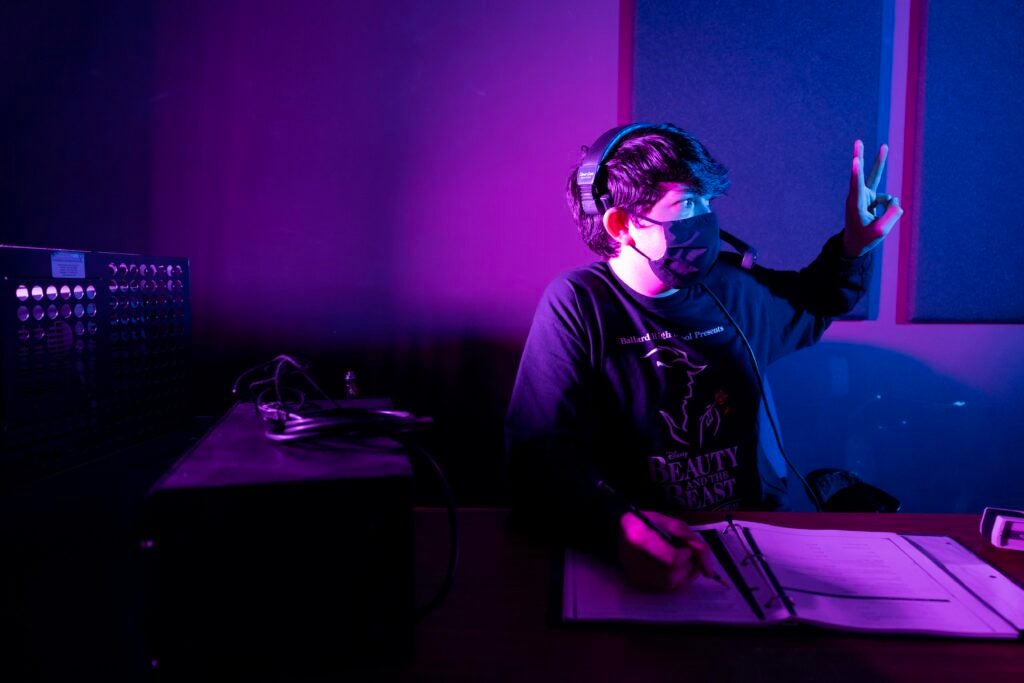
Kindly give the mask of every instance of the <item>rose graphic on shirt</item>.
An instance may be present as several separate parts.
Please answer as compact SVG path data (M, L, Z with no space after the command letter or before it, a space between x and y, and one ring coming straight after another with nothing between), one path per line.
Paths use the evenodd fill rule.
M667 346L665 347L656 347L643 356L653 359L656 367L682 371L686 377L686 389L681 401L677 418L665 410L659 411L667 426L671 438L678 443L689 446L687 404L693 396L696 376L706 369L708 365L700 365L690 360L686 351Z
M703 446L705 433L711 432L711 436L716 436L721 426L723 415L727 415L730 411L730 407L726 405L728 400L728 395L725 391L720 389L715 393L713 401L706 407L705 411L700 420L700 445Z

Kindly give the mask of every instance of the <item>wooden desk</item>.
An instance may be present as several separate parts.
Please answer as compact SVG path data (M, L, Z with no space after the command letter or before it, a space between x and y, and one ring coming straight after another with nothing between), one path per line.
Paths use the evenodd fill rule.
M867 635L797 626L758 628L692 626L564 625L558 622L561 579L553 550L509 528L507 509L461 509L461 565L452 591L440 608L417 624L415 661L402 673L403 680L572 681L824 681L830 683L890 680L954 681L1024 681L1024 642ZM1018 582L1024 584L1024 553L993 549L979 536L977 515L797 513L738 513L734 517L793 527L891 531L952 536ZM416 510L418 595L427 596L443 575L448 541L445 511L433 509ZM718 522L722 517L705 513L689 519L694 523Z

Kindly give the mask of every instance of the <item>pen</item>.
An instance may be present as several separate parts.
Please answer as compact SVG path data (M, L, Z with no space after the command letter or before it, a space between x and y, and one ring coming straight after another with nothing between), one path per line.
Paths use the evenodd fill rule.
M669 532L658 525L641 511L632 501L625 499L627 510L638 518L665 541L675 548L682 548L691 545L688 541ZM728 587L728 585L717 572L712 571L703 560L698 560L703 568L702 574L711 578L723 586ZM606 482L602 480L597 483L598 488L612 495L617 495L616 491ZM699 556L703 553L692 547L693 552Z

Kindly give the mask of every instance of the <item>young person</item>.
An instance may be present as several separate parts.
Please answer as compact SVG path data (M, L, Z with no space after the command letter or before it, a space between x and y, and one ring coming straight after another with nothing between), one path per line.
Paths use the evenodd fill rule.
M777 438L770 396L760 374L771 361L817 341L834 317L850 311L866 290L873 249L903 215L897 199L876 191L888 151L882 145L873 169L865 180L862 142L855 143L844 229L828 240L819 256L800 272L775 271L751 265L737 254L720 252L721 234L710 203L728 188L727 171L696 138L673 125L635 124L603 134L569 177L567 199L581 237L602 260L557 276L546 288L535 314L521 360L506 420L506 444L516 511L567 542L617 556L634 582L653 588L672 589L709 570L706 545L679 519L652 511L645 518L681 541L672 544L631 511L630 504L659 511L753 509L781 509L786 503L786 481L768 460Z

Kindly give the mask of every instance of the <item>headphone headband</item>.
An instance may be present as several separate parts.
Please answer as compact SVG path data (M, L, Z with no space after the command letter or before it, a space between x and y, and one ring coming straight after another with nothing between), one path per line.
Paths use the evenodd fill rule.
M594 186L602 169L603 163L625 136L640 128L651 127L651 124L641 123L635 123L611 129L602 134L589 148L579 168L577 176L577 183L580 188L582 208L585 214L600 216L609 208L610 198L605 187L603 192L594 193Z

